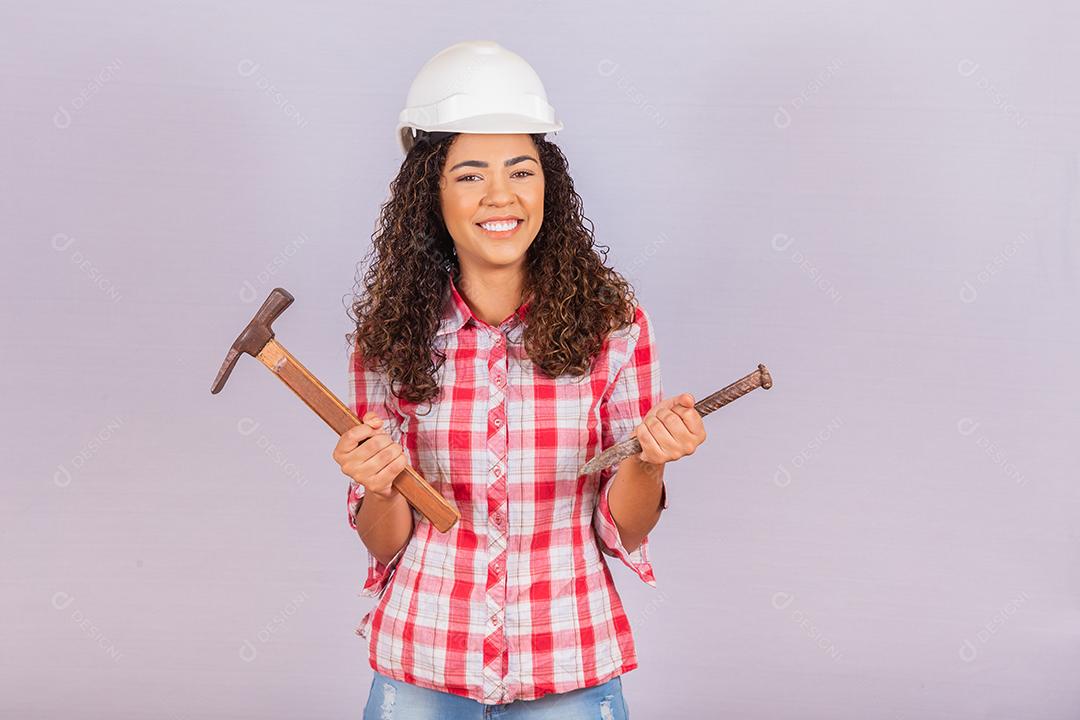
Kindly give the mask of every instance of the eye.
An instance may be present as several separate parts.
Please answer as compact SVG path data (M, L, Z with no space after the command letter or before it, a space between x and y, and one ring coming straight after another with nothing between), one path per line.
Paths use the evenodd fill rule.
M512 177L523 174L526 178L527 177L535 175L535 173L531 171L525 170L521 170L514 173ZM469 177L470 178L480 178L481 176L474 174L470 174L468 175L462 176L456 179L459 182L467 181Z

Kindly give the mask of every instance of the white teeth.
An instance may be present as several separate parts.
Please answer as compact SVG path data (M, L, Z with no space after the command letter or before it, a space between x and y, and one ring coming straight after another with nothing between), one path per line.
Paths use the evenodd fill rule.
M494 232L498 232L510 230L515 228L519 221L515 220L510 221L500 221L480 224L486 230Z

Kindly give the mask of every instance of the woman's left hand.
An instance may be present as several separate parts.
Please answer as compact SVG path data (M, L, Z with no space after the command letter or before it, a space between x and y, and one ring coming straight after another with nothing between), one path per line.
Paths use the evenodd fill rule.
M642 446L642 452L637 456L644 462L655 464L663 464L694 453L697 447L705 441L706 435L701 415L694 408L694 399L690 393L683 393L674 397L664 399L650 409L643 421L635 430L635 435Z

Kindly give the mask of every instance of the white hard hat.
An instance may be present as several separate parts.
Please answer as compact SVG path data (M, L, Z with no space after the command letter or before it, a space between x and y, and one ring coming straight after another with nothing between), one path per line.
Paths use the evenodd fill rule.
M561 130L564 125L556 119L539 76L523 58L492 41L467 41L455 44L439 52L422 67L411 84L396 130L399 145L406 154L415 142L415 131L479 133L546 133Z

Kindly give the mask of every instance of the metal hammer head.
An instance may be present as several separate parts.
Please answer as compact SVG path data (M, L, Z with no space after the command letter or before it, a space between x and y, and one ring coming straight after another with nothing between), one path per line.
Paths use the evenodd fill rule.
M294 297L281 287L273 289L253 318L233 343L215 379L210 393L215 394L221 390L228 378L240 354L245 353L256 357L274 336L271 326L274 320L294 301Z

